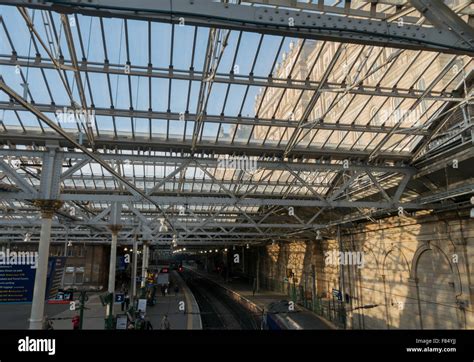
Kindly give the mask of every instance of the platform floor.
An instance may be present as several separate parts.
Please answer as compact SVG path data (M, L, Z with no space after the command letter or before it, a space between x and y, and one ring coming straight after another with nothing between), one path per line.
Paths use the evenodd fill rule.
M201 321L197 304L193 296L179 275L174 270L171 274L171 279L172 283L176 283L180 286L178 294L174 294L174 287L172 287L169 294L163 297L161 293L157 294L157 303L153 306L147 306L146 313L146 318L149 319L154 329L160 329L163 316L167 313L170 324L170 329L202 329ZM28 319L30 315L31 303L24 303L22 304L0 304L0 329L28 329ZM89 299L86 303L87 308L84 312L83 330L100 330L104 329L106 308L101 304L99 294L95 293L88 294ZM71 311L69 304L45 304L45 312L52 321L54 329L61 330L68 330L73 329L71 320L74 316L79 314L79 311ZM114 311L116 315L122 313L121 308L121 304L114 304ZM183 311L179 310L180 302L184 302L185 307L188 310ZM80 305L77 301L75 305Z

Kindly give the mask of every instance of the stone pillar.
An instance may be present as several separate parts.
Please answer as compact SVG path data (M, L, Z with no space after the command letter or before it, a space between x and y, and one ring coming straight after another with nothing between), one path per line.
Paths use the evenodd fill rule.
M42 217L40 238L36 271L31 312L29 322L29 329L43 329L44 307L46 295L46 286L48 266L50 239L53 214L62 206L62 202L57 200L37 200L33 203L40 208Z

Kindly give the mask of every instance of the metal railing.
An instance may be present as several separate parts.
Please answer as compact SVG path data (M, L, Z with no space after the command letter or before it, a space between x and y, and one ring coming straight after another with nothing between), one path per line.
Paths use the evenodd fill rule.
M344 302L336 299L315 295L313 297L312 288L307 288L302 284L293 283L289 280L281 280L272 278L262 277L260 280L260 288L285 294L291 302L292 301L296 304L330 321L338 327L344 329L346 328L346 312Z

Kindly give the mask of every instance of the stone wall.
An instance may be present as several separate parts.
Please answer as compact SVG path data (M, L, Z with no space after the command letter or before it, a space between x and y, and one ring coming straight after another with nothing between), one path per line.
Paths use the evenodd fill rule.
M325 252L340 251L336 236L310 243L296 242L288 244L267 245L261 252L260 278L262 287L287 292L292 279L285 283L288 268L293 270L296 285L310 291L313 280L311 269L315 267L317 295L330 299L333 288L345 291L349 297L347 304L347 328L384 329L390 328L417 329L435 329L474 328L473 304L474 300L473 274L474 246L474 220L454 214L446 214L439 217L428 216L418 217L396 217L383 219L378 224L370 223L351 229L341 229L341 241L345 252L362 251L363 265L348 265L328 264Z

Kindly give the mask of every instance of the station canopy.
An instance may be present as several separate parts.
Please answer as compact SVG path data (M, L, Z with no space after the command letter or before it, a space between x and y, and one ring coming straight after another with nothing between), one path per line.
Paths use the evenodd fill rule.
M45 170L52 167L50 182L59 184L59 200L64 202L53 218L52 241L109 242L111 224L120 224L119 242L131 242L135 235L156 245L225 245L319 238L332 226L373 219L379 216L439 208L439 204L427 197L432 189L416 178L420 163L429 156L433 140L449 117L467 109L473 94L466 94L466 83L472 78L474 46L468 32L462 32L473 12L471 1L445 2L448 6L420 13L423 1L204 1L1 1L0 12L0 192L1 207L0 234L9 241L38 240L41 216L34 200L41 199ZM436 10L457 16L448 24L436 22Z

